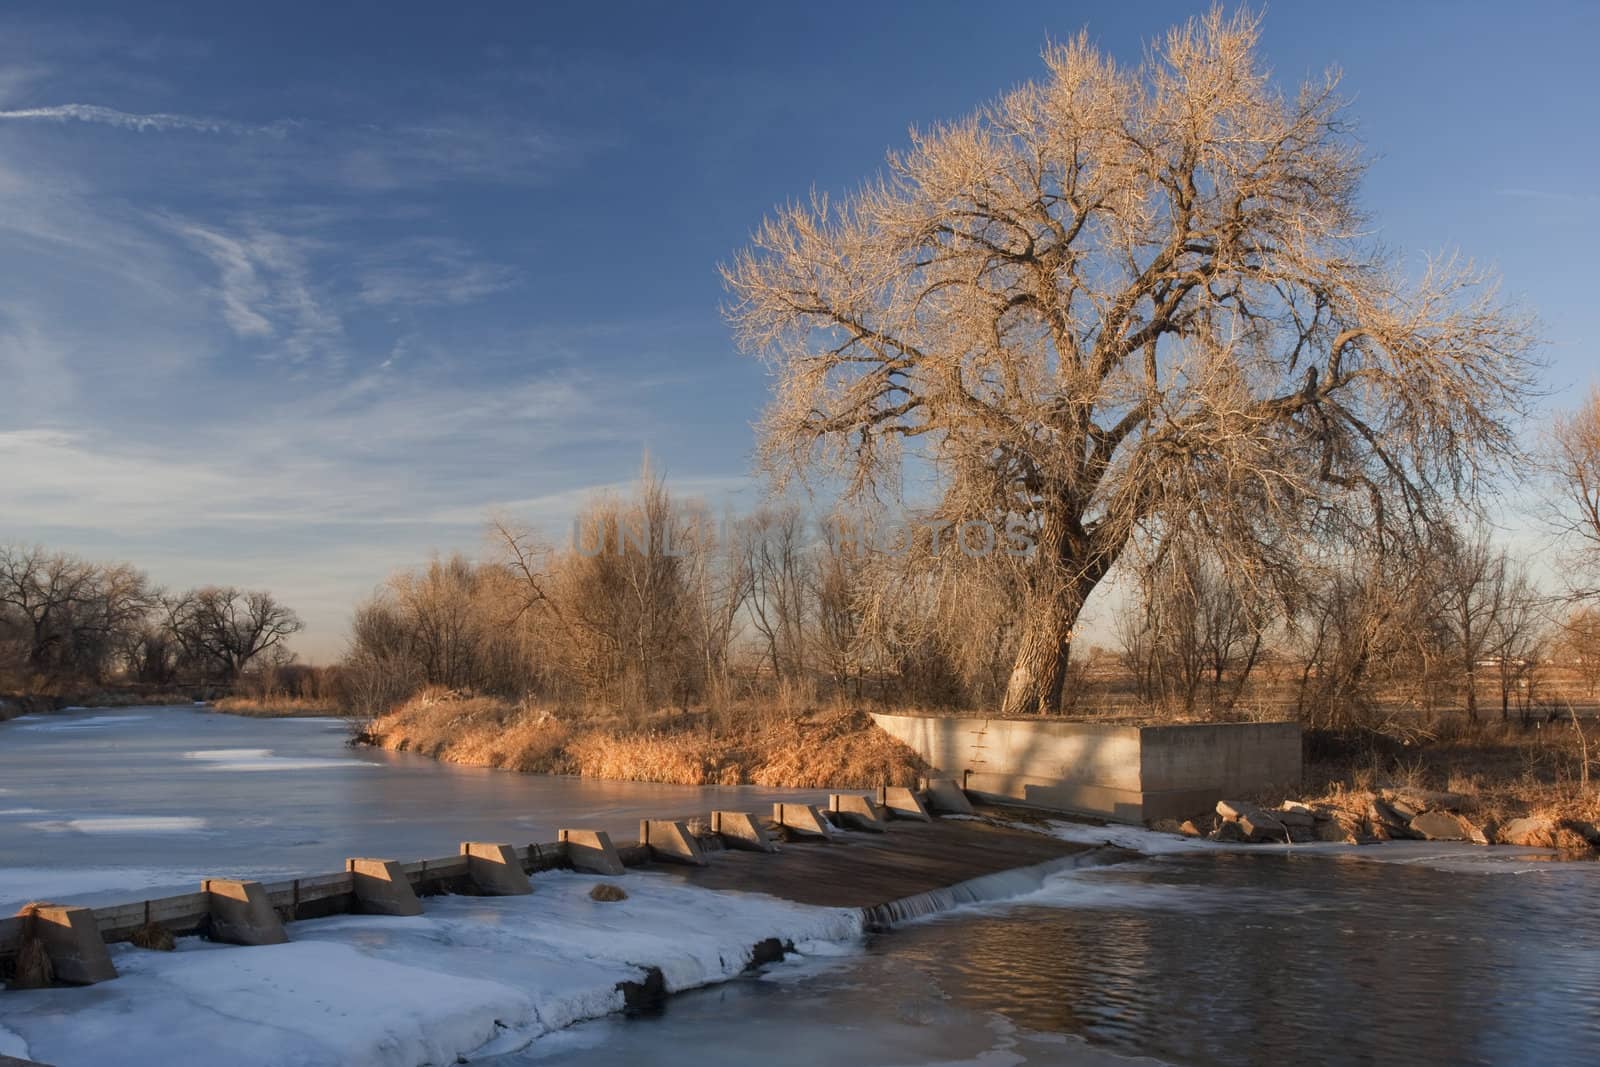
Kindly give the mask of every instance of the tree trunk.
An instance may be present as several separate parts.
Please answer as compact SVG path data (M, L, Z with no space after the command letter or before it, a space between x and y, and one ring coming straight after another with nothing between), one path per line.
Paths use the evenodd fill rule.
M1113 542L1098 541L1084 530L1080 517L1063 507L1047 513L1036 542L1034 565L1039 567L1025 602L1022 634L1000 714L1005 715L1055 714L1061 709L1072 634L1087 598L1106 575L1124 546L1125 536Z
M1031 606L1008 683L1001 715L1049 714L1059 710L1070 649L1072 624L1076 621L1076 611L1071 612L1071 620L1060 605L1040 602Z

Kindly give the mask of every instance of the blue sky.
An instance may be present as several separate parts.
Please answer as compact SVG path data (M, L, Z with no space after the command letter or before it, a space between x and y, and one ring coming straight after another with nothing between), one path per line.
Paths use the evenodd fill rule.
M393 570L439 550L478 548L484 515L498 508L559 528L588 489L630 481L647 449L680 491L751 503L751 426L767 393L763 368L736 353L721 318L717 268L773 205L816 188L843 191L872 173L909 126L954 116L1040 71L1041 44L1083 29L1123 60L1194 6L1122 3L699 5L427 5L393 4L9 4L0 10L0 537L137 562L169 586L213 581L274 588L308 620L299 648L318 661L338 654L349 607ZM1385 242L1416 253L1457 248L1495 266L1545 323L1551 406L1567 405L1596 375L1595 345L1585 336L1600 237L1600 98L1591 75L1600 6L1443 4L1278 5L1266 14L1265 55L1284 83L1338 64L1374 163L1364 196Z

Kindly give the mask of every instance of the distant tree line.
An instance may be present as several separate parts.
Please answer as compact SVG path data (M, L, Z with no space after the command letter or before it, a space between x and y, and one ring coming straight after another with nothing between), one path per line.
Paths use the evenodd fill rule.
M0 545L0 689L24 691L131 682L155 686L194 683L233 683L246 669L289 660L286 639L303 628L298 616L269 592L208 585L172 594L154 585L145 573L128 564L97 562L38 546Z

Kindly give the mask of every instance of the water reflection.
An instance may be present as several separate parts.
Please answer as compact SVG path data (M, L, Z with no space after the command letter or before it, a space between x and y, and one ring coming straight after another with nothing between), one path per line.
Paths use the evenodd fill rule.
M1468 874L1346 858L1206 852L1072 872L1023 904L962 912L905 926L871 940L862 958L822 974L780 974L675 998L658 1019L596 1023L525 1053L514 1062L615 1063L691 1064L709 1062L827 1062L831 1064L1078 1063L1141 1055L1181 1064L1593 1063L1600 1038L1600 920L1592 906L1597 865L1503 865L1503 873Z
M1100 1045L1188 1063L1243 1064L1301 1061L1356 1063L1395 1059L1434 1062L1589 1062L1600 1033L1600 919L1591 908L1594 868L1541 866L1520 875L1469 875L1343 858L1210 854L1078 872L1059 879L1047 895L1050 904L935 921L899 931L880 942L877 949L915 962L965 1009L1002 1014L1023 1028L1081 1035Z

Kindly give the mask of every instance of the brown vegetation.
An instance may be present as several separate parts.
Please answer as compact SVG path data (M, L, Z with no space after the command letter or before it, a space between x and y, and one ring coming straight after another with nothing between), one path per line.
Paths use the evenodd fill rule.
M521 771L694 785L758 784L764 786L870 788L881 784L912 785L923 768L915 754L876 728L865 713L841 709L716 715L678 712L653 716L644 721L586 715L563 718L544 707L429 688L369 726L370 740L390 750L415 752L448 762Z
M250 717L281 718L338 716L343 714L342 704L330 699L268 695L263 697L233 696L220 698L209 703L214 711Z
M48 952L38 934L37 928L38 920L37 915L40 904L31 902L15 913L23 922L19 945L7 977L8 988L21 990L46 988L54 981L54 970Z
M1486 822L1503 823L1519 817L1538 816L1600 823L1600 793L1593 788L1593 743L1600 743L1600 726L1591 721L1584 727L1570 720L1543 723L1536 729L1524 729L1518 724L1472 724L1456 717L1439 720L1408 742L1377 736L1366 746L1351 745L1347 739L1312 736L1303 781L1304 799L1356 810L1364 807L1364 795L1383 789L1422 790L1461 796L1460 809Z
M175 939L170 930L158 923L150 921L134 930L128 938L129 942L139 948L156 951L174 951L176 947Z

